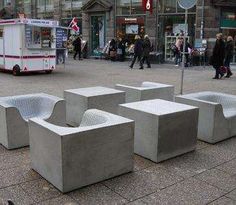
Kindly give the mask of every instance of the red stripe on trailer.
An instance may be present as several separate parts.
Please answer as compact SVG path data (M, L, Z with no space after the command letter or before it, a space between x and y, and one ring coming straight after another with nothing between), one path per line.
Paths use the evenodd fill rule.
M23 58L21 59L31 59L46 58L55 58L57 57L53 55L47 56L21 56L23 57L19 56L7 55L5 55L5 58L10 58L19 59ZM4 57L4 55L0 55L0 57Z
M7 20L4 21L0 21L0 24L4 24L15 23L15 20L10 20L6 21Z

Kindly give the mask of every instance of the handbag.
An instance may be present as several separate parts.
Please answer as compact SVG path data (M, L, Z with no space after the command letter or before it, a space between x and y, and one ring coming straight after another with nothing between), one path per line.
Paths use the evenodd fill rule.
M228 69L227 67L223 66L220 67L220 72L224 74L227 73Z

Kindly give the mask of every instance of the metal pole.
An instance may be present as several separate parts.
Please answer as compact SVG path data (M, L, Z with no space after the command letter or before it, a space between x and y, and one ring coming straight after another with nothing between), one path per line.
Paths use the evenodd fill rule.
M188 33L187 28L188 12L187 8L186 10L185 8L185 27L184 38L184 42L182 56L182 66L181 81L181 86L180 93L182 96L183 92L183 87L184 75L185 59L185 51L186 43L187 31Z
M205 0L202 0L202 4L201 17L201 36L200 37L202 41L204 37L204 14ZM203 60L204 62L203 61L204 64L203 65L205 69L205 58L206 50L204 50Z

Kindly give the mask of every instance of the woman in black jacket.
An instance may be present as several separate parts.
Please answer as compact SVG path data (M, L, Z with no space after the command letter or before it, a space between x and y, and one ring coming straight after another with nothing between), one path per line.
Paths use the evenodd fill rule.
M210 60L213 62L211 62L216 72L215 73L215 77L213 77L213 79L217 79L222 78L224 74L221 72L220 67L224 65L225 49L225 44L223 40L223 36L222 33L220 33L216 35L216 42L213 51L212 59Z
M132 69L135 62L138 57L138 61L140 62L140 68L138 69L143 69L142 57L143 51L143 43L139 35L136 35L135 38L134 52L134 56L132 60L131 65L129 67Z
M225 49L225 59L224 66L227 67L227 73L226 78L228 78L234 74L231 71L230 67L230 63L233 57L234 47L234 42L232 36L228 36Z

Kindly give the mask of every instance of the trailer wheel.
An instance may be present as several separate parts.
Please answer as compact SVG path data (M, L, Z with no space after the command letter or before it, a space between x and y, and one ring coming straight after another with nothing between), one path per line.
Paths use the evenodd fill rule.
M15 76L19 76L20 74L20 69L19 65L15 65L13 68L13 75Z
M52 70L48 70L44 72L47 74L51 74L52 72Z

